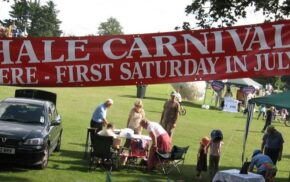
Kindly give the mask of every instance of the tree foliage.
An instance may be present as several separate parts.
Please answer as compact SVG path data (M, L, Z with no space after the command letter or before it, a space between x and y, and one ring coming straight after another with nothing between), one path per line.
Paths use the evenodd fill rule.
M285 87L284 88L288 90L290 90L290 75L285 75L281 77L281 81L284 82L285 86L284 84Z
M209 28L217 26L217 27L232 26L239 20L237 19L246 18L250 18L248 12L249 8L253 8L255 13L256 12L262 11L265 18L265 21L269 21L278 20L284 19L289 16L290 8L290 0L230 0L194 0L191 4L186 7L185 12L188 14L193 14L195 17L197 26L203 28ZM183 29L191 29L191 26L189 22L184 22Z
M123 34L122 28L123 29L119 22L115 18L111 17L105 22L102 22L98 28L98 34L101 35L118 35Z
M287 83L285 81L290 78L290 75L289 78L287 78L283 76L282 77L280 76L275 76L273 77L266 77L254 78L254 80L261 84L265 86L265 85L269 83L275 88L273 89L282 90L285 88L287 88ZM290 81L289 79L289 83L290 85Z
M57 17L58 12L55 5L53 1L49 1L44 5L40 5L39 0L30 1L24 0L20 0L13 2L15 3L11 6L12 10L8 13L10 13L11 19L4 20L4 24L7 26L11 25L14 20L15 24L20 31L23 32L27 30L29 36L37 37L41 37L60 36L62 32L60 29L60 25L61 21Z

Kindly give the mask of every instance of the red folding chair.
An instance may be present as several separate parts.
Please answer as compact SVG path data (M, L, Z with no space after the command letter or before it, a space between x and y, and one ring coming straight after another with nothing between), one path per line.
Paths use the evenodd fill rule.
M138 164L138 159L147 159L148 155L149 143L147 140L137 139L131 139L129 151L129 153L126 165L133 166L139 165Z

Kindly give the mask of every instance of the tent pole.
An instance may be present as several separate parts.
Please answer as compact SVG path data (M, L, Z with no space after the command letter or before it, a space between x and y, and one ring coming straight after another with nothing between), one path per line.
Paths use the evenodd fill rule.
M242 159L242 163L244 163L245 159L244 157L245 155L246 144L249 131L250 125L252 121L253 117L254 104L248 104L247 120L245 128L244 137L243 146Z

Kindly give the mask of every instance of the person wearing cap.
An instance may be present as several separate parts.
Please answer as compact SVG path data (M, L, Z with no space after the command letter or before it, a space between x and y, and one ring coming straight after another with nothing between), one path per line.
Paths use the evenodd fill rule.
M176 99L179 103L181 107L182 100L182 97L180 93L180 88L182 87L178 88L177 88L175 93Z
M176 125L179 114L180 109L180 105L176 99L176 94L177 93L173 92L170 94L171 98L167 101L166 101L163 107L163 111L161 117L160 124L167 132L170 137L172 137L172 134L174 130L176 127Z
M202 178L202 174L201 176L202 171L207 171L207 151L209 150L207 150L210 140L208 137L203 137L200 142L200 145L197 156L197 160L196 171L197 171L196 175L197 179L201 179Z
M94 132L98 132L102 130L103 125L107 125L108 122L106 118L107 114L107 109L109 109L113 104L113 100L111 99L107 99L104 103L100 104L95 110L93 114L91 119L90 126L91 128L95 128L97 130Z
M272 160L275 165L276 165L277 161L280 161L282 157L283 147L284 140L282 134L278 131L277 131L273 125L269 125L271 126L268 126L267 131L264 135L262 140L261 149L264 153L264 154L269 156Z
M275 176L277 170L275 165L269 156L263 154L261 150L257 149L253 151L251 162L249 166L249 171L252 172L253 172L255 166L257 169L257 174L259 174L263 176L265 179L266 173L267 171L271 171L273 176Z
M131 110L129 114L129 116L127 120L127 128L132 128L130 129L134 130L134 134L142 134L142 127L140 125L141 120L145 118L145 112L143 108L143 104L141 99L137 99L134 104L134 106Z

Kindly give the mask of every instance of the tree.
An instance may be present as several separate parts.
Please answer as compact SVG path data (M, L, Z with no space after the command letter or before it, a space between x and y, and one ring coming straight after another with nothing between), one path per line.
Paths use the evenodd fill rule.
M24 32L26 26L28 21L29 9L29 4L27 1L23 0L22 0L18 2L15 2L15 4L11 6L12 10L12 11L9 12L12 19L5 20L6 28L14 22L17 28L22 32Z
M281 77L281 81L284 82L285 86L284 88L288 90L290 90L290 75L285 75Z
M192 4L188 5L184 11L188 14L194 14L197 21L197 26L203 28L210 28L214 26L222 27L225 26L233 26L237 21L239 19L248 17L248 13L247 11L250 7L254 8L254 12L262 11L266 21L279 20L284 19L289 16L290 8L290 0L195 0ZM183 22L183 29L191 29L189 22Z
M102 22L98 28L98 34L101 35L118 35L123 34L122 29L123 29L119 22L115 18L111 17L105 22Z
M55 5L52 1L48 1L46 5L42 6L39 5L39 3L30 3L30 11L31 25L29 31L28 29L28 34L31 35L39 37L42 36L60 36L62 32L59 26L61 22L57 17L58 10L55 10Z
M62 32L59 26L61 22L57 17L58 12L55 8L55 4L51 1L48 1L45 5L41 6L39 0L30 1L24 0L18 0L11 6L12 10L9 12L12 19L8 19L3 22L7 27L13 23L11 22L15 22L16 27L22 32L23 32L27 29L29 36L38 37L56 36L60 36Z
M290 76L288 76L288 78L287 77L287 76L276 76L272 77L263 78L265 77L255 78L253 79L263 85L265 85L269 83L276 89L279 90L284 90L282 89L287 88L287 78L288 80L289 78L289 84L290 82Z

